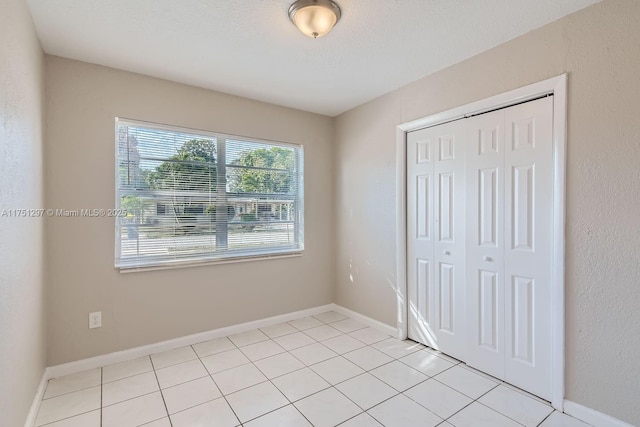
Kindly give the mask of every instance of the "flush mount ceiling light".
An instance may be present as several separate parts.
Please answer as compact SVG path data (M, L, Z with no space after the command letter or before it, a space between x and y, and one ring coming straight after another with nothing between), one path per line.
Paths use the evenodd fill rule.
M341 16L341 11L337 4L330 0L298 0L290 6L288 14L291 20L302 33L309 37L317 38L325 35L332 29L339 20Z

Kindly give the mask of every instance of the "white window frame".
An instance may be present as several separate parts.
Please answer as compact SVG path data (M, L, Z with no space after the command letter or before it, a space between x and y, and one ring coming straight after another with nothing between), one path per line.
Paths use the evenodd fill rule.
M296 241L291 247L278 247L262 249L228 250L228 252L212 254L186 259L155 258L133 262L121 261L121 224L119 216L115 218L115 268L124 273L130 272L178 268L210 264L222 264L267 259L284 258L301 256L304 250L304 147L300 144L269 140L197 129L155 123L132 119L115 117L114 137L115 147L115 175L114 179L115 187L115 200L116 212L121 209L120 204L121 200L119 184L119 157L118 128L123 125L172 132L192 134L198 136L214 138L218 141L233 140L296 149L297 157L296 162L298 170L297 177L297 198L299 204L294 234ZM225 172L226 166L226 160L224 153L226 146L226 142L222 142L222 149L224 162L220 162L220 150L216 162L216 169L219 175Z

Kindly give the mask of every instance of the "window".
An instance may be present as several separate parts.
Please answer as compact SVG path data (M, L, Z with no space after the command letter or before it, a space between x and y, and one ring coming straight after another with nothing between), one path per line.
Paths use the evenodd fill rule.
M303 250L303 148L298 145L254 140L246 138L116 119L116 204L124 213L116 219L116 267L123 269L299 253Z

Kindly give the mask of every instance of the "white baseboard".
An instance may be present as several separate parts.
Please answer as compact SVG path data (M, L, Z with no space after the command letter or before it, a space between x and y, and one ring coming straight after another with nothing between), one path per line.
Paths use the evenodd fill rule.
M564 412L580 420L597 427L633 427L632 425L590 408L568 400L564 400Z
M48 373L49 368L45 368L42 374L42 376L33 401L28 414L27 418L25 422L25 427L32 427L35 423L36 419L40 406L41 402L43 398L47 383L49 378Z
M333 303L308 309L239 324L151 344L116 352L67 363L50 367L46 369L47 379L50 379L133 359L164 351L195 344L206 341L255 329L273 325L317 314L335 309Z
M393 337L398 337L398 329L391 326L356 312L341 306L334 303L335 304L330 304L333 310L340 313L350 317L358 321Z

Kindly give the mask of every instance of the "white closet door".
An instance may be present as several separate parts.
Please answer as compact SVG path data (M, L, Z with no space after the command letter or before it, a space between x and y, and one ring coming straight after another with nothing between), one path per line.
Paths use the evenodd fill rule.
M407 134L407 248L408 318L408 336L412 339L436 348L435 336L433 332L434 307L433 286L433 228L433 160L435 152L435 146L432 132L428 128Z
M553 103L551 98L547 97L505 109L505 208L505 317L506 381L546 399L551 398L551 283L553 175L552 130Z
M544 98L500 110L410 133L407 142L408 311L409 337L460 359L481 370L546 399L551 399L551 301L553 160L552 145L552 127L553 105L551 98Z
M407 269L408 285L408 331L409 337L453 356L462 357L465 348L464 239L464 137L466 127L463 122L455 122L409 133L407 138L407 225L408 265Z
M454 122L433 127L435 148L434 171L434 191L435 201L434 206L435 222L434 263L435 333L440 350L457 358L463 358L466 354L465 272L465 147L468 143L468 128L466 120L459 120Z
M468 214L466 247L467 281L468 347L467 363L499 378L504 378L505 373L504 328L504 178L504 109L468 119L471 134L467 156L467 208Z
M435 317L434 310L434 261L433 257L434 241L434 186L433 182L434 170L434 164L433 160L436 152L433 132L429 128L407 134L407 248L408 316L408 337L429 346L438 348L433 326Z

